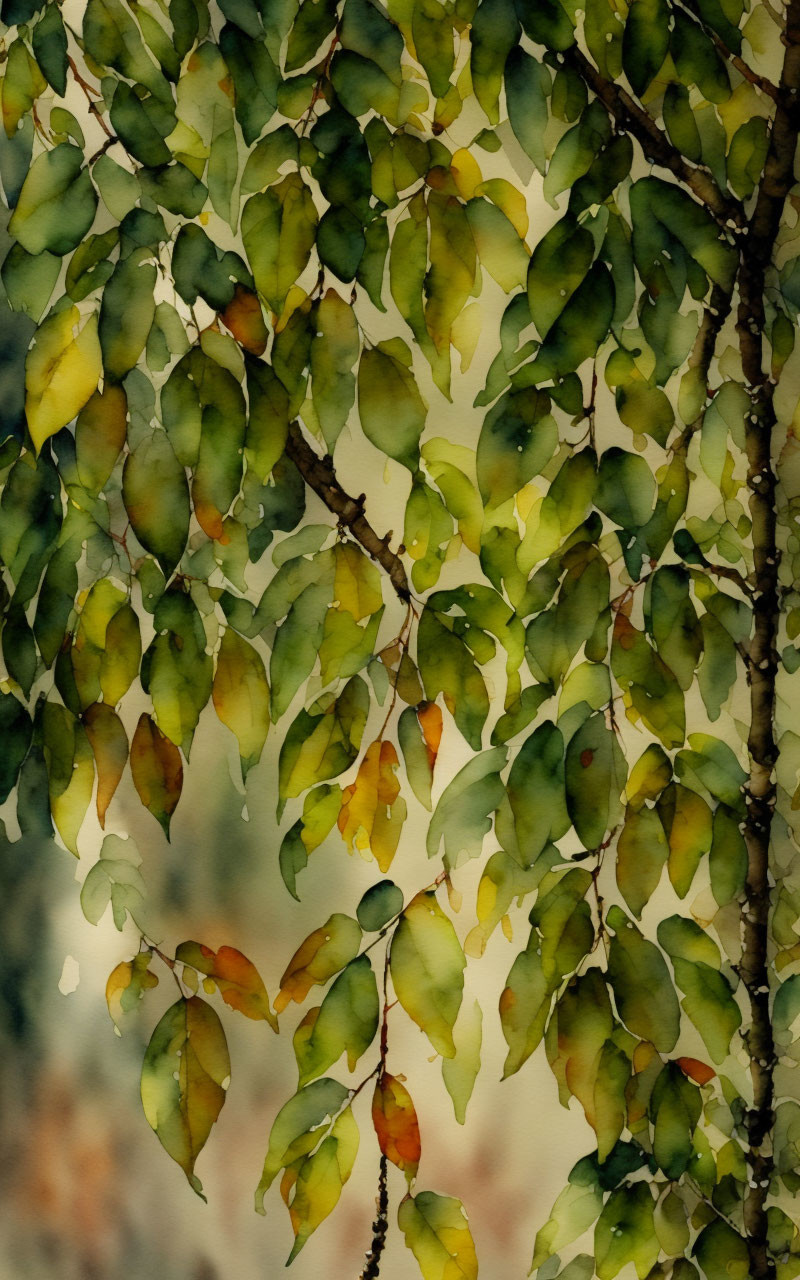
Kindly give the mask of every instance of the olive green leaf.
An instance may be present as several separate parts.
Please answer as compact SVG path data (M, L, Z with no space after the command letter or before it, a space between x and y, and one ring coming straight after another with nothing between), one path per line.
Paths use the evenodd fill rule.
M462 1000L465 957L451 923L439 906L433 893L425 891L413 898L404 911L393 936L391 950L391 976L397 997L407 1013L427 1035L436 1052L447 1058L453 1058L456 1052L453 1030Z
M225 1035L219 1017L206 1002L195 996L175 1002L164 1015L153 1033L144 1058L141 1081L141 1095L146 1118L167 1152L182 1168L193 1190L203 1199L202 1185L194 1172L195 1163L223 1106L230 1077L230 1061Z

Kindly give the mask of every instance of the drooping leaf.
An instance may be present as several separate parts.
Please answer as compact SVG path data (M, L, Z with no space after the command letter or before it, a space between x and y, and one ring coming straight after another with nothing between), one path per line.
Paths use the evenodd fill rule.
M140 717L130 747L131 770L135 787L143 804L159 822L168 838L171 817L180 798L183 782L183 766L178 749L161 731L149 715L144 712Z
M422 891L407 905L393 936L391 951L391 977L398 999L411 1018L428 1036L436 1052L447 1058L456 1056L453 1029L461 1003L463 988L463 972L466 961L452 924L437 903L434 892Z
M354 783L344 789L338 823L339 829L352 853L354 845L363 854L367 850L372 853L381 871L387 873L395 854L407 811L405 802L400 795L400 785L395 773L399 763L394 745L388 741L376 741L368 747Z
M323 926L312 932L295 953L281 978L280 989L274 1003L275 1010L280 1014L292 1000L300 1004L304 1001L313 985L323 985L335 974L345 967L357 954L362 935L360 926L352 917L339 913L334 913Z
M216 951L190 940L179 945L175 953L175 959L205 975L217 986L224 1001L228 1006L243 1013L248 1018L268 1021L274 1031L278 1030L277 1019L270 1008L268 994L256 967L240 951L228 946L221 947Z
M254 647L230 627L224 631L218 656L212 691L212 697L217 715L235 735L238 741L243 777L260 758L269 728L269 690L263 661Z
M96 318L92 316L81 326L79 309L74 306L50 316L38 330L26 362L25 380L26 390L25 410L29 430L37 450L41 449L46 440L67 425L95 392L102 369L100 345L98 341Z
M475 1248L463 1206L459 1200L432 1192L421 1192L414 1196L408 1195L402 1200L398 1210L398 1223L404 1234L407 1247L412 1251L419 1265L424 1280L477 1280L478 1264Z
M146 991L158 985L158 977L148 967L153 954L148 950L138 952L132 961L121 961L109 976L106 986L106 999L110 1015L118 1032L121 1033L121 1023L124 1014L135 1009Z
M194 1172L195 1163L223 1106L230 1077L230 1060L222 1024L213 1009L200 998L194 996L187 999L182 998L167 1010L153 1033L144 1058L141 1081L141 1093L145 1116L168 1154L180 1165L194 1191L203 1199L202 1185Z
M294 1036L294 1046L299 1072L299 1083L301 1087L336 1063L342 1054L346 1052L349 1071L354 1071L359 1060L372 1042L378 1029L379 1003L374 972L367 956L361 956L347 964L326 995L321 1006L311 1009L299 1025Z
M377 1079L372 1102L372 1120L382 1153L405 1174L410 1186L416 1177L421 1152L420 1132L416 1112L410 1095L401 1080L383 1071Z

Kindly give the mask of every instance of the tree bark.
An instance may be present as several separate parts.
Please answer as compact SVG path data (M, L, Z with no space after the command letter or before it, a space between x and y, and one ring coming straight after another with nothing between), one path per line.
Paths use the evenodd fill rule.
M338 480L330 456L320 457L307 442L297 422L290 424L286 445L286 454L296 466L306 482L338 519L341 525L347 528L364 549L386 572L398 597L408 605L412 599L404 564L392 550L389 545L390 534L380 537L368 521L364 513L364 494L355 499L344 490Z
M744 1204L744 1222L752 1280L774 1280L776 1269L768 1249L766 1203L775 1168L772 1148L775 1050L770 1011L769 924L773 882L770 872L771 828L776 799L775 766L778 755L774 718L779 610L776 523L776 473L773 461L773 433L777 422L774 405L775 384L764 370L762 345L765 279L784 211L786 197L794 181L794 160L800 124L800 0L793 0L787 10L786 49L768 155L752 218L742 242L737 325L745 380L752 407L746 429L749 498L754 554L753 591L754 622L747 663L751 711L748 747L750 770L744 789L747 808L744 833L748 854L746 896L743 908L743 952L740 973L749 997L751 1020L746 1036L754 1103L746 1115L749 1184Z

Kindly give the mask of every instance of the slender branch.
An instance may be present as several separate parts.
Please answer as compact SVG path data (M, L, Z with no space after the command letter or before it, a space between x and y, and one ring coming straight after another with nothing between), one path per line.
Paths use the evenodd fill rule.
M370 1250L366 1256L364 1267L360 1274L359 1280L377 1280L379 1273L380 1261L384 1250L388 1228L388 1197L387 1174L388 1164L386 1155L381 1154L378 1187L378 1194L376 1199L377 1213L372 1225L373 1237Z
M693 435L702 428L710 395L707 386L710 368L720 333L731 312L736 277L727 288L714 283L708 305L704 311L692 351L688 360L688 370L697 370L702 384L706 386L706 397L698 417L686 426L672 447L674 452L685 451Z
M678 0L680 6L692 14L712 41L721 55L750 83L777 102L778 98L778 87L769 78L758 73L726 44L719 34L705 22L699 5L696 0Z
M752 714L747 748L751 767L744 789L747 808L744 835L749 856L743 917L743 951L740 972L750 1002L751 1024L746 1036L754 1101L746 1116L749 1182L744 1204L744 1221L752 1280L773 1280L777 1270L768 1248L766 1203L774 1170L773 1154L775 1045L771 1023L768 944L771 895L770 856L772 820L776 802L775 766L778 754L774 723L779 613L776 495L777 478L772 458L772 437L777 421L774 403L775 385L764 369L763 348L765 278L794 174L794 160L800 128L800 0L792 0L787 9L784 41L786 48L769 148L752 218L742 244L737 325L746 385L752 403L745 430L754 554L753 635L747 652Z
M653 163L670 171L689 188L719 221L739 227L745 225L745 216L740 202L722 192L708 170L691 164L671 142L659 126L625 89L604 77L576 45L563 54L564 59L581 77L602 103L621 129L629 132L637 139L646 157Z
M338 482L330 455L320 457L307 442L298 423L290 424L286 447L286 453L308 484L366 551L386 572L398 597L407 605L412 599L404 564L389 546L389 535L381 538L367 520L364 511L364 494L357 499L349 495Z

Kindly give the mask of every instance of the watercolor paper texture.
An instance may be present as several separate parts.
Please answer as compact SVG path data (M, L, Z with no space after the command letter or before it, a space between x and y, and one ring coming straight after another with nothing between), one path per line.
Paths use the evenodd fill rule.
M800 0L63 0L2 0L0 42L0 591L0 770L4 1150L0 1274L41 1280L260 1280L281 1274L349 1280L522 1280L790 1280L800 1274L800 923L800 637L799 250Z

